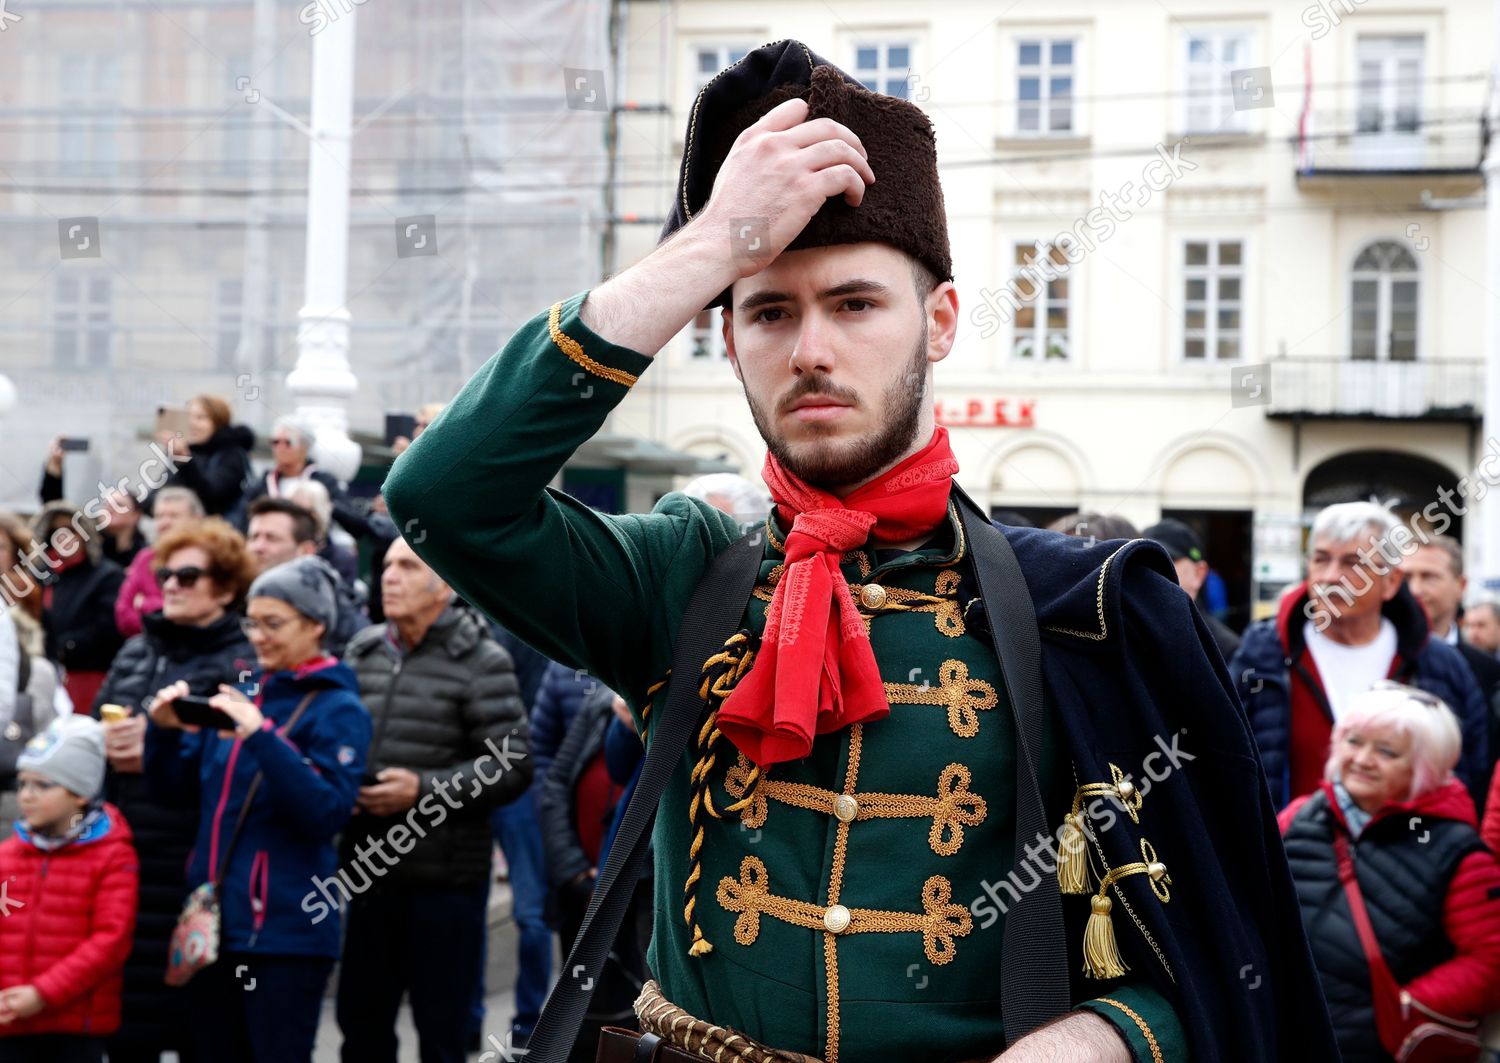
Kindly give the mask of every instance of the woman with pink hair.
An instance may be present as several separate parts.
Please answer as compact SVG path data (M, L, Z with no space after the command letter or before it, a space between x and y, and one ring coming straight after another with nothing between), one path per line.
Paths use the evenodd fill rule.
M1458 720L1442 700L1419 689L1387 681L1353 699L1335 723L1323 782L1318 790L1291 803L1278 817L1307 933L1345 1063L1391 1060L1423 1033L1462 1040L1477 1036L1477 1018L1500 1006L1500 860L1480 841L1472 798L1452 773L1462 747ZM1476 1038L1471 1058L1479 1058Z

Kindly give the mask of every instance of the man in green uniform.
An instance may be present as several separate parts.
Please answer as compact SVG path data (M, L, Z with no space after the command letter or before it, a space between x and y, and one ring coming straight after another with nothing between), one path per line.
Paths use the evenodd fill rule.
M640 1005L647 1028L663 1011L712 1023L735 1044L838 1061L1162 1061L1216 1057L1203 997L1241 993L1241 985L1182 989L1175 934L1159 944L1145 924L1160 927L1175 857L1131 836L1134 859L1102 880L1084 966L1076 939L1064 944L1073 973L1072 1009L1007 1046L1000 990L1006 912L1031 890L1056 890L1067 828L1015 863L1017 736L996 651L964 609L971 551L950 490L957 464L932 413L933 366L952 349L959 319L930 124L914 105L869 93L794 41L763 47L703 91L693 111L672 230L652 254L595 289L557 304L520 329L397 462L384 488L391 511L421 556L463 595L549 657L588 671L627 700L648 739L686 604L708 564L741 534L730 517L684 494L667 494L649 515L605 516L548 487L572 452L595 433L664 346L707 305L723 305L726 350L769 451L764 474L776 505L766 523L760 574L736 635L704 666L708 720L662 798L655 836L656 920L650 960L660 991ZM1139 760L1111 779L1079 778L1065 729L1054 715L1042 739L1039 774L1049 819L1075 824L1074 841L1110 828L1081 811L1077 796L1106 795L1131 831L1143 805ZM1107 560L1073 565L1098 613L1055 629L1093 652L1106 629ZM1089 853L1077 845L1066 893L1093 893ZM1111 888L1130 916L1117 953L1108 917ZM1214 673L1187 620L1187 658L1214 684ZM1285 1038L1280 1022L1260 1016L1268 1044ZM1242 728L1232 701L1219 702L1231 729ZM1191 772L1191 736L1174 762ZM1172 733L1147 737L1177 752ZM1293 925L1291 956L1306 947Z

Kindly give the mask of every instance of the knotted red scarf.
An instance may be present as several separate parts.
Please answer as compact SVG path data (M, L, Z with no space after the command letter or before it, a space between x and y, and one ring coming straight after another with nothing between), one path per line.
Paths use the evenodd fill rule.
M840 567L843 554L872 540L890 543L912 539L936 527L946 513L952 477L958 469L945 428L939 426L926 447L843 499L804 483L768 454L762 474L783 520L792 522L786 542L786 567L769 604L761 647L751 669L726 699L718 715L718 728L753 762L763 767L808 755L814 736L888 715L890 708L868 636Z

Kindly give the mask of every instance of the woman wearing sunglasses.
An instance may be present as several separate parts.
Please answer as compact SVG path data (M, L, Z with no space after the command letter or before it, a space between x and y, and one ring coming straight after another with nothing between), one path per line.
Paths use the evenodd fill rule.
M319 558L304 556L264 571L250 586L242 624L260 666L249 696L229 684L220 685L210 704L227 715L234 728L214 731L185 725L176 708L177 699L197 690L181 680L156 692L146 736L146 773L155 785L197 801L198 831L186 877L190 889L215 882L220 918L218 960L195 973L187 986L189 1009L181 1018L191 1024L200 1058L225 1063L307 1063L311 1060L322 997L339 947L339 918L312 917L319 883L333 891L334 909L343 908L334 840L354 808L372 728L352 670L325 652L324 640L338 612L334 572Z
M195 695L213 695L221 683L236 683L255 669L255 655L241 628L243 599L256 570L241 535L220 518L178 523L157 541L153 577L161 592L161 609L142 615L142 632L129 639L115 658L92 708L97 717L105 704L121 706L130 714L119 722L106 721L104 732L109 768L104 796L121 810L134 831L140 862L140 902L131 954L126 964L122 1026L108 1046L112 1063L156 1063L164 1051L175 1050L183 1061L195 1060L186 1034L184 992L164 985L170 935L188 892L184 870L199 820L197 804L161 799L149 791L142 773L147 702L161 686L184 681Z
M1335 723L1325 778L1318 790L1289 804L1279 819L1306 930L1345 1063L1405 1059L1423 1033L1440 1035L1457 1054L1417 1055L1413 1058L1479 1059L1478 1041L1464 1049L1479 1016L1500 1007L1500 861L1479 839L1472 799L1453 773L1462 745L1458 720L1439 697L1398 683L1384 682L1353 699Z

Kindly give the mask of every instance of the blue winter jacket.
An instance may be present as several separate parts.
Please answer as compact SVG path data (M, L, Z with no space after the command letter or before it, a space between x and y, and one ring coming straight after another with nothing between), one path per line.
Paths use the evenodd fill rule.
M341 905L322 902L322 896L346 904L353 892L339 883L335 837L350 818L371 740L371 719L360 699L353 670L331 657L322 657L291 670L258 676L256 701L267 722L261 730L245 740L227 739L205 729L194 734L147 725L145 767L151 785L164 794L197 799L200 811L196 842L187 867L187 883L192 888L212 878L211 860L222 863L252 779L258 771L265 773L224 876L221 899L223 950L336 958L339 953L339 919L325 917ZM314 697L287 735L279 732L308 693Z
M1284 597L1277 617L1265 619L1247 629L1240 650L1228 665L1247 715L1270 786L1272 797L1278 811L1300 794L1291 794L1291 679L1307 651L1304 635L1305 608L1310 594L1305 583ZM1430 638L1427 617L1405 584L1383 608L1384 615L1393 622L1397 632L1397 664L1392 678L1422 689L1443 699L1458 717L1463 739L1462 751L1455 772L1470 788L1485 775L1489 719L1483 695L1460 651L1442 641ZM1314 682L1315 697L1325 714L1332 714L1320 686ZM1483 808L1483 796L1475 799Z
M534 779L539 787L557 753L571 724L588 694L601 684L593 676L551 661L543 673L531 714L532 750L534 761Z

